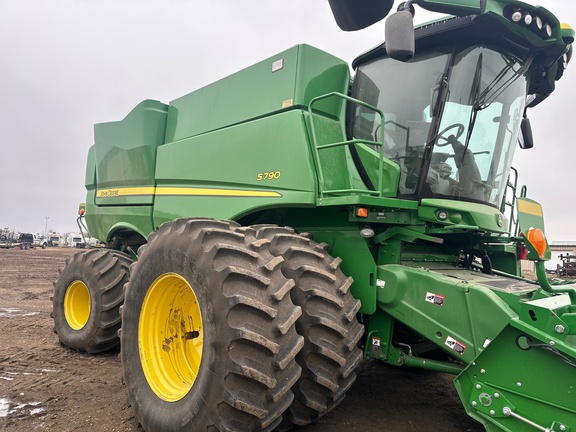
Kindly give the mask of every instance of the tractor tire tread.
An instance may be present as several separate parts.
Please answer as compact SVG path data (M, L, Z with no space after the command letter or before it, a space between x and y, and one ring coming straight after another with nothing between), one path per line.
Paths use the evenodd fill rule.
M59 277L54 285L53 308L51 315L55 324L54 328L62 345L76 351L94 354L111 350L119 346L119 340L117 332L121 325L120 309L124 298L123 287L129 278L131 259L128 255L118 251L106 249L91 249L75 253L73 257L66 259L66 265L59 273ZM88 321L84 327L78 330L73 330L66 321L64 310L64 297L70 284L77 280L82 281L89 290L91 299L91 311Z
M316 243L307 235L297 234L293 228L270 225L255 225L257 239L269 239L271 253L284 259L282 270L285 276L294 281L295 287L289 291L294 303L302 308L302 316L296 321L296 329L305 339L304 347L297 356L297 360L302 368L302 375L293 388L295 399L289 410L285 413L280 429L287 430L293 425L305 426L316 420L339 404L356 378L355 370L362 357L362 352L357 345L364 332L363 327L355 318L361 303L353 298L349 290L353 278L346 277L340 269L341 259L330 256L325 243Z

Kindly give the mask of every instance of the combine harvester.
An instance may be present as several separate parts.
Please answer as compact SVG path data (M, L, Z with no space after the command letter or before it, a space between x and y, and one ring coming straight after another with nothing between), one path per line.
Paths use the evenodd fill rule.
M351 66L336 57L307 45L299 45L167 104L147 99L119 122L97 124L87 163L85 221L92 235L108 246L77 253L67 264L55 285L53 316L61 344L94 354L120 345L125 382L136 419L146 431L271 431L309 424L337 406L355 380L355 369L362 357L454 374L456 387L466 411L490 431L576 431L576 291L571 285L550 286L542 263L550 257L540 204L525 197L505 198L515 146L528 148L534 145L526 112L552 94L570 59L575 32L546 9L511 0L420 0L402 4L386 23L386 42L358 57ZM392 6L392 0L329 0L337 22L343 30L357 30L385 18ZM450 15L413 29L414 6ZM522 279L519 261L526 257L535 261L538 283ZM521 235L513 227L518 219Z

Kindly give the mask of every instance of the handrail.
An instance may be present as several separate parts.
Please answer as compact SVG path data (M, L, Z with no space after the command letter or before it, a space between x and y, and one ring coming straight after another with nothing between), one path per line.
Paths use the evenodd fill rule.
M356 193L366 193L382 197L384 152L384 113L376 107L359 100L338 92L332 92L314 98L309 102L308 110L312 135L313 151L313 158L317 168L318 180L318 191L320 198L327 194ZM320 101L333 97L337 97L345 100L345 109L347 102L352 102L376 112L380 117L381 142L359 139L355 139L332 143L319 145L314 122L314 115L313 105ZM380 148L380 156L379 160L377 188L376 191L360 189L350 189L324 190L324 173L321 165L319 151L326 149L349 145L360 144L374 145Z
M517 237L519 233L519 228L518 217L515 213L515 206L518 197L526 197L527 189L524 184L520 189L520 194L517 196L518 185L517 187L518 179L518 171L514 167L510 167L511 171L508 178L506 187L504 191L503 199L501 204L500 211L505 214L506 210L506 207L510 207L509 232L510 236ZM507 193L509 189L512 193L512 197L511 201L507 201ZM511 183L511 177L514 173L514 179Z

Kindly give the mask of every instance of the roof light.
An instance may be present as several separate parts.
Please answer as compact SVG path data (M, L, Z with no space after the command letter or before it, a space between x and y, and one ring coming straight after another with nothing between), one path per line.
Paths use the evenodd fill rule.
M519 22L522 18L522 13L520 10L516 10L512 13L511 18L513 22Z
M531 15L528 13L527 12L524 16L524 22L526 25L530 25L531 24L533 19Z
M544 233L540 229L531 227L528 231L527 236L528 240L535 249L538 254L540 258L543 258L547 248L547 244L546 239Z
M544 25L545 31L548 37L551 37L552 35L552 27L548 24Z
M535 19L535 23L537 28L540 30L543 28L543 23L540 17L536 16Z

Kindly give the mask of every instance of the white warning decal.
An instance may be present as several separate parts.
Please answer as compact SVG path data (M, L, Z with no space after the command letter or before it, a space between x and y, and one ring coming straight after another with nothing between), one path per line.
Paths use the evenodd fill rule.
M443 306L444 304L445 297L441 295L432 293L427 291L425 301L439 306Z
M378 355L380 352L381 342L380 338L376 337L373 337L372 340L372 345L371 350L373 354L374 355Z
M461 355L463 355L464 351L465 351L466 347L465 345L449 336L448 335L444 344L457 353Z

